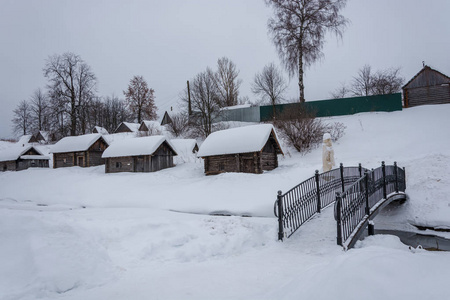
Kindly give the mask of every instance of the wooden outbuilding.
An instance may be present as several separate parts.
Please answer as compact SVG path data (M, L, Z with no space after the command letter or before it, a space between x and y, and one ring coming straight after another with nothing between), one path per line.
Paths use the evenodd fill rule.
M278 161L277 154L284 154L279 143L273 126L269 124L261 124L224 130L212 133L207 138L201 146L197 155L204 159L205 174L210 175L228 172L238 172L259 174L274 169L278 167Z
M104 128L100 126L94 126L93 131L92 129L92 133L99 133L103 135L105 135L109 134L107 130Z
M422 105L435 104L443 104L450 103L450 77L425 65L421 71L417 74L407 83L402 87L403 91L404 105L405 108Z
M0 153L0 171L18 171L36 167L45 168L49 168L49 157L42 154L36 147L28 145L28 146L15 145L9 148L3 149Z
M172 123L172 119L170 115L166 110L161 121L161 125L164 125Z
M37 133L33 135L34 136L30 139L30 143L34 143L47 144L52 143L56 141L56 137L55 134L45 131L38 131Z
M153 172L174 166L173 159L177 154L170 142L163 136L148 136L146 137L139 137L115 142L103 153L102 157L106 160L105 169L105 173L130 172Z
M138 123L136 123L122 122L117 128L114 133L121 133L128 132L137 133L139 130L140 124Z
M139 130L139 134L143 136L156 135L161 135L162 133L162 129L160 124L156 121L149 121L145 120L143 121L142 121L138 129Z
M87 167L95 166L104 164L104 159L102 158L102 154L108 146L108 144L101 134L85 134L87 135L65 137L55 144L52 149L53 157L53 168L68 167L76 166Z

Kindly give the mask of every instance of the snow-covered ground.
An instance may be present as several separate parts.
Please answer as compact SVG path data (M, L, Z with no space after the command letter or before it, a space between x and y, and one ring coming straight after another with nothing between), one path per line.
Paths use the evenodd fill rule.
M356 248L345 252L335 243L336 225L330 207L303 226L290 239L277 243L277 223L273 215L273 204L278 190L285 191L314 174L314 170L321 167L321 149L319 148L302 157L291 149L284 149L285 157L280 159L280 167L260 175L231 173L205 177L201 160L193 160L159 172L144 174L104 174L104 167L55 169L30 169L25 171L0 173L0 299L342 299L446 299L450 293L446 286L450 273L450 253L410 249L393 236L377 235L358 242ZM346 133L334 146L336 161L350 167L360 162L367 168L378 167L383 160L406 168L408 201L403 205L387 208L375 218L376 228L416 230L412 224L431 227L450 228L450 133L450 104L418 107L390 113L367 113L341 117L325 118L325 122L342 122L347 126ZM209 215L214 213L232 214L226 217ZM0 151L9 145L0 142Z

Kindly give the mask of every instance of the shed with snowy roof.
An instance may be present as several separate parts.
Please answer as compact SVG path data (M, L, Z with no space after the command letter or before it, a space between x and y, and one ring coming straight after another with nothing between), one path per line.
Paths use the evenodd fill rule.
M53 168L78 166L83 167L90 167L104 164L104 159L102 158L102 154L108 146L108 144L102 136L101 134L87 134L85 135L65 137L54 145L51 151L53 154Z
M107 149L105 151L102 156L106 161L105 166L105 173L130 172L153 172L174 166L173 159L177 154L170 142L163 136L157 136L139 137L115 142Z
M208 136L201 146L197 155L204 159L205 174L210 175L228 172L239 172L260 174L264 171L274 170L278 165L278 154L283 154L275 131L273 126L269 124L261 124L224 130L215 132Z
M9 148L3 149L0 153L0 171L15 171L24 170L29 168L36 167L49 168L49 157L43 155L36 147L29 145L27 146L15 145Z
M160 124L156 121L149 121L146 120L142 121L139 128L139 132L141 136L157 135L161 135L162 133L162 129Z
M107 130L104 128L100 126L94 126L93 131L92 129L92 133L99 133L103 135L105 135L109 134Z
M56 138L55 134L45 131L38 131L37 133L33 135L34 136L30 139L30 143L37 143L46 144L57 141L56 140Z
M423 69L418 73L407 83L402 88L405 108L422 105L450 103L450 77L438 71L433 69L428 66L424 65Z
M117 128L114 133L118 133L129 132L137 133L141 124L137 123L122 122Z

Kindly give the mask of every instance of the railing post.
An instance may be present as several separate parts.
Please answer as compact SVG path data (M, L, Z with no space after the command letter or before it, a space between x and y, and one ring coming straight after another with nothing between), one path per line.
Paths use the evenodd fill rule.
M277 197L278 211L278 221L279 229L278 236L278 240L282 241L284 236L283 227L283 210L282 195L282 191L280 190L279 189Z
M399 191L398 176L397 166L397 162L394 162L394 167L395 183L395 192L398 193Z
M321 203L320 194L319 177L319 172L317 169L315 172L316 187L317 197L317 212L320 213L321 211Z
M342 237L341 218L341 202L342 198L341 197L341 193L337 192L336 193L335 212L335 218L337 222L337 244L341 246L343 245Z
M344 174L344 170L343 163L340 163L340 173L341 177L342 191L343 193L345 190Z
M382 169L383 185L383 196L385 200L387 198L386 181L386 176L385 163L386 162L382 161Z
M366 207L365 211L366 215L370 215L369 197L369 173L367 170L365 173L365 197Z
M360 162L358 167L359 169L359 175L361 179L362 176L362 166Z
M368 235L371 236L375 235L375 231L374 222L371 220L370 219L368 226Z

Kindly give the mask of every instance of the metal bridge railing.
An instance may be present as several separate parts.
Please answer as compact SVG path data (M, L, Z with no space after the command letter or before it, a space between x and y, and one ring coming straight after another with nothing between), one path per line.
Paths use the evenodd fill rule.
M387 199L389 195L400 192L404 193L406 188L405 174L405 170L398 167L396 163L387 167L383 161L382 166L374 170L365 172L364 176L345 189L343 192L336 194L335 210L335 218L337 222L337 243L345 248L348 246L348 240L352 240L356 231L358 231L365 222L367 222L379 205Z
M282 241L285 237L289 238L299 227L316 214L321 212L322 209L335 202L336 198L336 192L343 192L345 188L350 186L356 181L363 176L367 169L363 168L360 163L358 167L344 167L341 163L339 168L320 174L317 170L314 176L306 180L285 193L279 192L274 207L274 212L278 219L278 224L279 228L278 239Z

